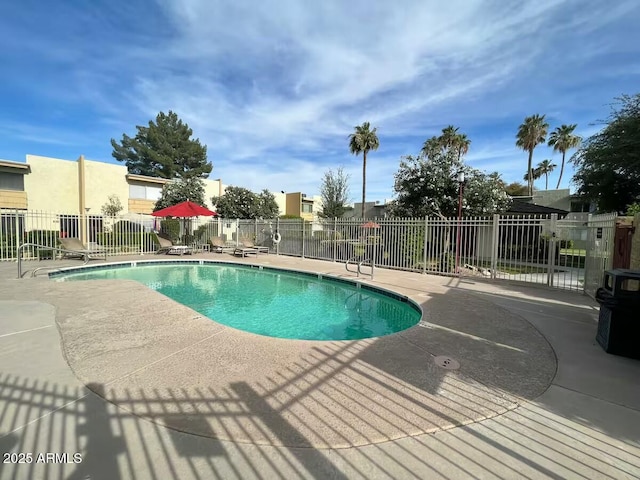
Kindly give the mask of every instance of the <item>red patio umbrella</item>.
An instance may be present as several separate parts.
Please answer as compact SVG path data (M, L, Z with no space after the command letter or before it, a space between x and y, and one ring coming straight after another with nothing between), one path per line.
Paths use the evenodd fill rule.
M167 216L182 218L188 218L198 216L217 216L217 213L195 203L190 201L186 201L154 212L150 215L158 217L169 217Z
M361 225L362 228L380 228L380 225L372 221L369 221Z
M187 201L153 212L151 215L157 217L175 217L184 219L199 216L217 216L217 213L193 202L187 200ZM182 237L182 232L191 230L191 221L183 220L181 227L181 239Z

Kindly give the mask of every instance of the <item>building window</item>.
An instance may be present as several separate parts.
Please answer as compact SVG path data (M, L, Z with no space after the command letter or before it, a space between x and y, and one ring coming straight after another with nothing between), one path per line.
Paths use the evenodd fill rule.
M134 199L141 199L157 201L161 197L162 187L151 186L137 185L129 185L129 198Z
M14 173L0 172L0 190L24 191L24 175L20 173Z
M305 213L312 213L313 211L313 205L311 204L303 203L302 206L302 212Z

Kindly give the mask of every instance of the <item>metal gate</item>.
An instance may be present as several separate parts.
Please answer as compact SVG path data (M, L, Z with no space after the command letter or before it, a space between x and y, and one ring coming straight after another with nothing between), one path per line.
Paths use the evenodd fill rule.
M612 267L615 227L617 214L612 214L590 215L587 225L587 241L585 259L585 271L584 290L589 296L594 297L597 289L602 283L604 271Z

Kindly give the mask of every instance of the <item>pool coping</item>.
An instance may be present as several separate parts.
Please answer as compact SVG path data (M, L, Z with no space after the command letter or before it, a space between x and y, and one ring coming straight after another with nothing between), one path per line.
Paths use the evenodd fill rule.
M408 296L386 288L370 285L359 280L346 279L338 276L324 273L315 273L306 271L287 268L263 265L252 263L242 263L222 260L188 259L183 259L177 260L172 259L168 260L151 260L129 261L104 263L92 266L86 265L70 267L63 267L56 271L48 273L48 279L56 279L56 277L62 277L66 274L87 271L105 270L112 268L132 268L141 265L165 265L169 264L180 265L188 264L203 265L209 264L216 265L226 265L250 269L256 269L262 271L269 271L282 272L301 275L315 278L319 280L326 278L331 281L353 285L355 288L368 290L407 304L414 310L420 314L420 319L413 325L408 328L412 328L418 325L424 316L424 312L421 306L414 300Z

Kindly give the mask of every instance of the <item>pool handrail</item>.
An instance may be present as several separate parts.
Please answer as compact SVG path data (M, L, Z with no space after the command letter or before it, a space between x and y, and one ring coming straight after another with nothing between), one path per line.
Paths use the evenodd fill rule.
M374 276L374 264L370 258L366 258L357 263L357 270L350 270L349 267L350 262L358 257L357 255L350 258L346 261L345 266L346 270L352 273L356 273L359 278L361 274L370 276L372 280ZM371 263L370 264L371 272L367 273L362 271L362 265L367 262Z
M82 257L84 261L82 263L86 265L90 259L91 253L84 251L73 250L65 249L58 247L33 243L24 243L19 246L17 250L18 278L23 278L22 265L22 251L27 247L33 247L56 251L57 252L74 254ZM107 260L107 253L105 248L104 255L104 259ZM40 270L49 267L39 267ZM51 267L54 268L61 268L59 267ZM96 255L95 251L93 254Z

